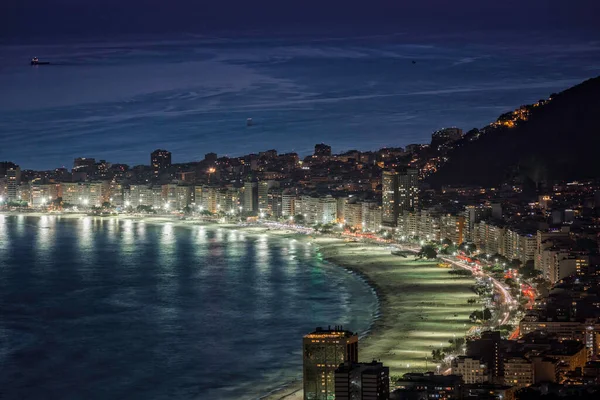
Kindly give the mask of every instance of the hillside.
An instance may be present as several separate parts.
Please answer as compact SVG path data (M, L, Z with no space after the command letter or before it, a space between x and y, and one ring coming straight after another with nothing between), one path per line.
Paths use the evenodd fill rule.
M525 182L536 183L544 181L582 179L600 177L600 77L596 77L564 91L536 104L522 107L510 113L503 114L497 121L482 129L465 135L448 154L448 161L437 170L427 181L435 187L445 185L472 185L493 186L516 177Z

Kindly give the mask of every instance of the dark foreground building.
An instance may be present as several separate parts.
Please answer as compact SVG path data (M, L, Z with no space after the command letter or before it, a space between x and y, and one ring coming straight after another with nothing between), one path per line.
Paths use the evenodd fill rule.
M335 400L389 400L389 368L378 362L374 361L370 363L352 363L348 362L341 365L335 372Z

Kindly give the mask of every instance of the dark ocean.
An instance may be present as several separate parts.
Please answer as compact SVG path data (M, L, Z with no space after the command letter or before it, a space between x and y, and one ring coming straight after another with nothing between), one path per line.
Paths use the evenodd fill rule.
M292 239L248 235L239 231L206 228L198 226L177 227L170 223L159 225L116 219L6 216L0 214L0 400L81 399L254 399L290 381L301 378L302 336L316 327L339 324L358 332L367 331L377 309L377 301L373 292L364 282L340 268L323 263L313 245Z
M372 149L428 141L433 130L454 125L466 130L486 125L504 112L548 96L600 73L600 42L597 37L559 33L495 34L491 31L459 34L415 34L408 33L347 36L301 35L274 37L224 35L220 36L185 35L69 40L52 40L0 44L0 160L9 159L25 168L46 169L72 165L73 157L93 157L115 163L149 164L149 153L158 147L173 151L173 162L201 160L207 152L234 156L274 148L282 152L295 151L303 155L310 153L315 143L330 142L335 152L351 149ZM33 55L53 65L32 67L28 64ZM254 126L246 127L246 118L254 119Z

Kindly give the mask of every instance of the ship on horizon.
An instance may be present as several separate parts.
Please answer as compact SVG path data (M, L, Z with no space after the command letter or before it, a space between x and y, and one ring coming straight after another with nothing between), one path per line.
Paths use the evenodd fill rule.
M45 62L39 61L38 57L33 57L31 61L31 65L33 66L40 65L48 65L51 63L49 62Z

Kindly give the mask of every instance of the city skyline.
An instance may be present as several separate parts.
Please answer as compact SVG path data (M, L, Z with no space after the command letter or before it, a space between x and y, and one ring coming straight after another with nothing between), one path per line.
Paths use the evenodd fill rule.
M600 61L599 0L502 0L244 1L150 0L5 0L0 26L0 399L250 400L510 400L594 398L600 394Z

